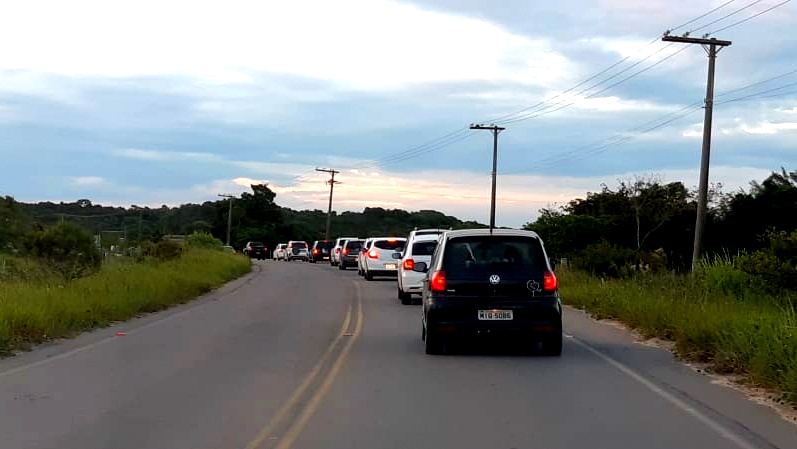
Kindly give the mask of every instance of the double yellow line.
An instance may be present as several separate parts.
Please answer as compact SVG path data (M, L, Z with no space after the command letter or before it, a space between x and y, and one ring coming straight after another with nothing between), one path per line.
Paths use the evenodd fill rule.
M318 409L321 402L335 381L354 343L361 333L363 322L362 302L359 283L353 282L355 288L353 301L349 304L343 324L338 334L312 369L289 398L280 408L273 417L244 449L290 449L310 419ZM302 409L297 410L297 406L307 395L311 395ZM283 434L277 435L277 429L286 428ZM291 416L297 416L293 422L287 422ZM313 385L317 385L316 389L310 390Z

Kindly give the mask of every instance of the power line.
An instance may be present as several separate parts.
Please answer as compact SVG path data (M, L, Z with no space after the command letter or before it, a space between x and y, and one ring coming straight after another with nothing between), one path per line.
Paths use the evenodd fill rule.
M593 98L600 94L605 92L616 86L644 73L668 60L684 51L686 48L681 48L658 61L600 90L590 94L584 97L570 102L554 109L543 110L535 114L516 118L499 122L499 123L504 125L514 123L521 121L527 120L545 115L555 112L576 104L581 101ZM666 46L661 49L669 47Z
M736 10L719 18L705 24L697 28L690 30L690 34L707 28L715 24L733 16L743 11L752 7L764 0L756 0L751 3Z
M744 23L752 19L762 15L773 10L782 6L791 1L792 0L786 0L782 2L751 16L728 25L713 31L709 32L708 35L711 35L728 29Z
M730 0L726 2L711 10L688 21L680 25L670 29L669 32L673 32L684 27L693 23L717 11L734 2L736 0ZM655 39L658 40L658 38Z

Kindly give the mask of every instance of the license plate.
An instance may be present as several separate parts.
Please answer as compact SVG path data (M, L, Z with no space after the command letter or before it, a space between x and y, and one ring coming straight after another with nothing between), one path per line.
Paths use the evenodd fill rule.
M478 310L478 320L513 320L513 310Z
M391 270L395 270L396 268L396 264L394 264L388 263L390 264L385 264L385 269Z

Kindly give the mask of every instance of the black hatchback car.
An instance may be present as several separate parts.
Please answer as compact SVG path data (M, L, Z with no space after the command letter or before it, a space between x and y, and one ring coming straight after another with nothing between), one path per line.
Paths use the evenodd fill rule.
M528 339L529 343L541 342L545 355L560 356L562 349L562 309L558 289L558 282L539 236L532 231L474 229L468 230L448 231L442 236L429 264L416 261L413 270L426 273L423 282L422 301L423 305L422 334L427 354L445 353L448 343L454 336L505 335Z
M331 251L335 244L335 242L330 240L320 240L314 242L310 251L310 257L309 261L312 263L315 263L319 261L328 261L330 257Z

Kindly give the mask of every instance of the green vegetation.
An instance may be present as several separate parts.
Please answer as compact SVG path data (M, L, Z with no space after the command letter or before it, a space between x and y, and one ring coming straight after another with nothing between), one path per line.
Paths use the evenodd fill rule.
M114 258L114 263L105 263L97 273L66 282L59 276L49 276L35 263L23 259L0 256L0 267L14 267L16 279L0 281L0 352L6 353L54 338L67 337L76 333L130 318L142 313L158 311L175 304L185 302L248 272L251 265L246 258L220 251L190 247L178 257L166 261L148 257L142 262L135 262L128 258Z
M776 298L756 288L753 277L737 269L726 259L709 263L694 277L671 274L638 275L631 279L602 279L578 270L562 270L559 274L564 302L586 310L597 317L617 319L629 325L647 337L657 337L675 342L676 351L685 359L707 363L715 372L741 375L754 384L775 389L783 393L783 400L797 404L797 312L797 295L785 294Z

